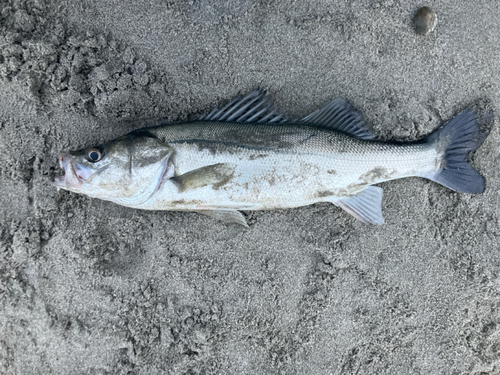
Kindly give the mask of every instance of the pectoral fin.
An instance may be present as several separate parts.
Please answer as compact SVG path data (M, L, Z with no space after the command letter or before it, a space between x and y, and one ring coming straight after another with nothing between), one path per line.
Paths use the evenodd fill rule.
M223 222L227 224L236 224L248 227L247 221L242 213L236 210L232 209L218 209L216 210L209 209L205 210L196 210L196 212L205 215Z
M333 202L336 206L340 207L353 216L364 223L373 224L383 224L384 220L381 209L381 205L383 193L383 189L375 186L370 186L357 195Z
M172 178L172 180L178 187L180 192L184 192L189 190L211 185L215 188L220 187L230 181L234 174L236 165L231 163L220 163L211 165L194 170Z

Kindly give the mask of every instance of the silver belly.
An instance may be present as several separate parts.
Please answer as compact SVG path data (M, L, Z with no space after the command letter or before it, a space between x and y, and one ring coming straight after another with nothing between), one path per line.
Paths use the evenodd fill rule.
M325 201L332 202L357 194L368 186L385 181L412 176L423 176L434 173L439 167L439 155L433 147L396 146L393 152L368 152L363 154L343 153L306 153L240 149L214 153L209 150L200 150L195 144L181 144L176 146L174 162L178 175L210 165L228 163L235 166L233 177L222 185L209 185L181 192L176 184L167 180L154 195L140 208L155 210L191 210L225 208L244 210L262 210L297 207Z

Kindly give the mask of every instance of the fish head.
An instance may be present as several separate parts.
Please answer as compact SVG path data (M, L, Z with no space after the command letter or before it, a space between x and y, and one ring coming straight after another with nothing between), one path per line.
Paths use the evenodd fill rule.
M87 195L96 198L113 201L120 204L132 206L141 204L157 191L163 181L172 177L174 173L174 167L171 161L172 148L154 137L127 135L107 143L74 152L65 152L60 155L59 162L64 171L64 176L56 177L53 184L58 188Z

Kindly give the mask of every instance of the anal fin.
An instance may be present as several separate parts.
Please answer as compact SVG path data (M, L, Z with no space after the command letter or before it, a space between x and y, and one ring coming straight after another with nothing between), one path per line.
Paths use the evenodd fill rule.
M243 214L237 210L233 209L206 209L202 210L196 210L195 212L205 215L223 222L227 224L236 224L248 227L248 224Z
M375 186L369 186L357 195L342 199L334 202L335 205L345 210L345 211L364 223L381 225L384 224L384 220L381 209L381 205L383 193L383 189Z

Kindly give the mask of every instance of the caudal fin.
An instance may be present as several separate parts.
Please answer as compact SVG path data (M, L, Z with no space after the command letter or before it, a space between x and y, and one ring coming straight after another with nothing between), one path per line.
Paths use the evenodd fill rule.
M475 194L484 192L485 187L485 179L467 162L467 157L470 152L474 152L483 142L488 134L482 132L477 124L475 113L469 110L466 110L455 117L442 127L430 135L426 140L430 143L434 143L442 153L442 168L439 173L426 177L457 192Z

